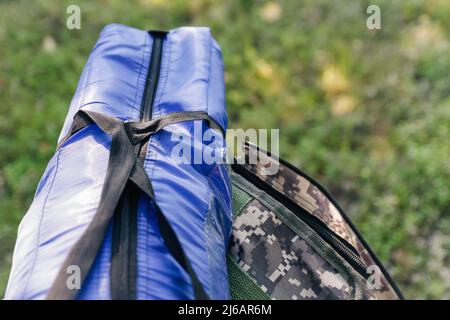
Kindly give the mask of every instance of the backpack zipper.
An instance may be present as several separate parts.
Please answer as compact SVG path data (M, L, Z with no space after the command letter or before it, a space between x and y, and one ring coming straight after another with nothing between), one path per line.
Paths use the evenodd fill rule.
M110 285L111 283L111 299L124 300L136 299L136 293L137 259L136 255L137 235L137 213L139 198L139 192L133 184L129 183L126 187L115 213L113 220L113 230ZM162 58L163 44L164 38L166 33L161 31L148 31L153 38L149 69L147 74L144 92L141 106L140 121L149 121L152 117L153 106L158 84ZM135 153L143 161L145 158L147 142L146 140L135 146Z
M384 276L390 285L401 300L404 300L404 297L402 293L399 288L377 256L365 240L364 238L356 227L345 212L340 206L332 195L317 181L304 171L299 168L294 166L281 158L279 158L279 163L287 167L296 173L304 177L317 187L332 203L337 209L356 236L375 263L381 270ZM260 146L252 145L258 149L256 150L262 151L267 153L267 155L271 156L270 152L259 147ZM247 142L245 143L250 146L251 144Z
M356 249L343 239L334 233L320 220L316 217L312 215L283 194L276 190L246 169L244 166L236 164L232 164L233 171L244 177L258 188L266 192L281 203L316 232L316 233L345 259L363 278L368 279L367 267L360 257Z

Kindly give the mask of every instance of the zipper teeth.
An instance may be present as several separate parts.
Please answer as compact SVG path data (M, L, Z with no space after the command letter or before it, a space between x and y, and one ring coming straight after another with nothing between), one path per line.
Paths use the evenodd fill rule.
M296 207L290 209L295 214L311 227L312 229L318 233L320 237L333 247L357 272L366 278L367 276L366 272L367 268L363 261L360 258L360 257L349 248L349 245L344 242L325 226L323 226L315 221L316 218L311 216L311 215L300 208L294 208Z
M328 238L329 241L332 242L338 246L344 251L345 251L348 256L354 259L358 260L360 259L358 255L354 250L353 252L354 249L345 243L333 232L326 227L324 227L313 219L307 219L309 222L310 226L314 227L314 229L320 229L324 237ZM299 212L293 212L297 215L299 215L303 217L308 217L312 218L309 213L305 212L302 208Z
M327 242L333 242L334 246L332 247L339 247L339 250L341 254L352 261L350 264L362 275L366 277L367 266L365 264L360 258L359 256L352 251L338 238L330 231L327 229L323 229L324 233L327 233L330 237L329 241Z
M232 163L233 170L256 185L259 188L265 191L275 198L282 198L284 205L309 226L326 242L338 252L359 274L365 278L368 276L366 272L367 267L357 254L352 250L356 250L341 239L330 230L320 221L281 193L271 187L250 172L246 168Z
M153 37L153 41L151 54L149 68L147 75L142 104L140 115L140 121L148 121L152 119L153 107L154 102L158 85L161 65L162 58L163 40L164 34L159 32L154 32L156 33L149 32ZM145 158L147 147L147 141L142 141L141 143L135 146L135 151L138 156L141 160Z
M147 121L151 120L152 114L153 105L155 97L158 84L159 77L162 57L162 48L163 36L160 34L153 34L153 40L151 57L150 61L149 70L147 75L144 98L142 105L141 116L141 121Z
M132 266L136 266L136 245L137 237L136 232L137 224L137 208L139 197L132 194L137 190L127 188L128 192L123 193L123 203L128 201L131 206L126 226L124 228L121 222L126 218L122 216L121 208L117 210L114 220L114 229L118 231L113 232L113 250L117 251L119 257L116 262L120 271L118 276L117 285L119 299L135 299L136 291L135 282L136 270L131 270ZM153 38L153 42L148 73L147 74L143 98L141 105L140 117L140 121L149 121L152 117L153 105L158 84L162 57L163 40L164 34L159 32L157 33L148 32ZM136 145L134 149L137 156L141 159L145 157L146 141ZM121 276L120 273L126 273Z

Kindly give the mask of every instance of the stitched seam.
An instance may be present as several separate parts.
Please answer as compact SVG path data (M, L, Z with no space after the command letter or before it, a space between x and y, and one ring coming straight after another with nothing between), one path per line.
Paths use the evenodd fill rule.
M144 49L142 55L141 61L141 65L139 70L137 82L136 86L136 90L134 100L132 106L132 113L131 118L134 119L134 115L136 106L137 95L139 91L139 85L141 80L142 70L143 70L146 53L148 53L147 48L148 37L146 37L144 43ZM148 35L148 33L145 34Z
M156 110L155 115L160 116L161 112L159 106L168 81L169 70L171 59L171 41L169 36L167 35L166 40L167 38L167 55L166 70L165 74L164 83L160 90L157 102L154 106L155 112ZM162 77L160 75L160 81Z
M159 132L151 136L153 141L151 142L155 143L155 147L153 151L155 153L150 156L151 157L153 157L153 161L155 162L157 159L158 153L154 150L158 149L160 145L160 138L161 132ZM152 164L154 165L151 165L149 177L150 177L150 181L153 181L154 174L156 166L155 163ZM155 200L156 202L156 193L154 198ZM149 142L149 147L150 145L150 140Z
M150 170L148 175L151 182L152 180L156 165L150 163L151 160L156 161L157 155L156 149L159 145L160 139L159 141L160 133L155 133L157 134L150 135L148 142L147 147L146 157L144 163L144 168ZM161 99L163 90L165 88L167 81L168 68L167 68L165 81L163 86L159 94L158 101L154 106L154 114L159 114L159 108L157 108L158 104ZM153 203L148 203L149 211L154 208ZM169 52L168 63L169 66L170 60L170 44L168 47ZM156 144L155 148L151 148L153 143L157 143ZM146 264L148 265L149 261L147 256L146 258ZM148 239L147 234L145 236L147 244ZM147 223L152 223L149 219ZM162 77L160 74L160 78ZM153 200L156 201L156 199ZM148 290L145 291L148 292Z
M58 172L60 157L61 152L62 148L58 152L55 167L55 171L52 178L50 186L43 203L39 220L37 234L35 249L34 256L33 255L32 265L29 271L29 274L26 283L24 287L24 291L22 293L22 297L26 291L27 293L27 291L32 274L35 267L39 251L38 248L40 240L42 223L48 199L49 196L52 190L56 176Z
M171 115L189 113L193 112L194 113L206 113L212 122L213 121L220 129L222 128L220 124L219 124L209 115L202 109L198 110L188 111L174 112L170 112L166 114L163 116L159 116L155 118L152 118L152 121L164 118ZM203 121L207 119L194 119L192 120L184 120L187 121L191 122L198 121ZM217 130L225 137L226 135L226 131L224 130ZM151 141L152 135L151 135L149 139L149 143ZM172 125L177 123L171 123L167 125ZM212 127L210 126L209 126L210 128Z
M206 107L206 113L210 114L209 113L208 111L209 105L209 92L211 83L211 79L212 59L212 51L213 47L212 42L212 37L210 34L209 40L210 38L209 44L210 48L209 53L209 60L208 58L209 64L209 75L207 84L206 97L205 105Z
M205 243L209 242L208 229L212 228L213 221L212 212L211 201L211 197L215 197L211 191L211 187L210 189L208 193L208 204L206 216L203 225L203 240ZM212 269L211 260L211 252L210 252L212 248L208 245L205 250L207 255L208 269L208 276L207 281L208 287L206 291L211 291L213 286L212 285L213 275L211 269ZM210 182L208 179L208 185L210 188Z
M173 112L169 112L167 113L163 116L153 117L151 121L160 119L164 118L168 116L179 114L192 113L192 112L199 113L207 113L203 110L193 110L191 111L187 111ZM197 120L201 120L199 119L194 119ZM194 120L190 120L188 121L192 121Z
M171 43L170 38L171 37L167 36L167 54L167 64L164 83L159 94L158 101L154 106L154 109L157 117L160 117L160 111L159 105L164 91L166 87L169 72L169 68L171 59ZM160 133L156 133L158 134L151 135L148 142L148 150L147 154L150 158L154 157L153 160L156 161L157 159L157 155L156 148L159 147L160 141ZM155 164L152 164L149 176L150 180L152 181L154 174L155 168ZM157 143L154 149L154 155L150 155L149 153L151 149L151 143ZM155 196L155 202L156 200L156 194Z
M142 243L146 247L148 243L148 236L147 229L143 230L143 233L137 226L136 245L136 252L137 256L136 260L136 296L139 300L138 296L142 290L138 289L140 288L137 284L138 284L138 280L141 276L139 270L139 256L137 251L139 250L139 244ZM146 210L150 204L146 202L147 197L143 195L140 195L137 216L137 220L139 223L139 220L144 221L148 224L151 224L150 220L146 214L148 210ZM144 255L144 274L148 274L149 259L149 255ZM142 291L147 295L148 290L145 286ZM143 216L139 213L144 211ZM145 169L145 162L144 167Z
M149 136L148 142L146 158L144 162L146 166L150 168L149 178L151 182L154 174L155 165L148 162L153 158L154 161L156 161L157 155L156 149L152 147L152 143L156 142L156 148L159 144L159 133L157 133ZM167 67L166 76L163 87L161 89L159 94L158 101L153 107L153 112L158 118L160 115L160 110L158 107L165 87L167 82L169 68ZM168 47L167 45L168 54L168 58L167 66L170 64L170 42L169 37L167 37ZM158 136L155 138L156 134ZM160 78L162 77L160 74ZM151 118L154 119L154 117Z
M152 201L148 201L147 196L141 196L141 209L147 209L144 215L144 217L140 218L146 220L147 224L150 226L152 222L149 214L148 213L156 210ZM149 177L151 183L151 175L147 173L147 169L150 165L149 161L151 158L151 154L152 150L151 145L153 135L151 135L149 139L147 144L147 148L146 157L143 165L144 169ZM147 267L151 265L150 264L149 255L145 255L145 274L147 275L151 273L150 269ZM149 289L146 282L144 282L143 295L144 299L148 299ZM147 246L149 237L147 231L149 230L144 230L144 245ZM151 165L150 170L151 170L155 167ZM136 276L139 277L138 271ZM139 231L137 236L139 238ZM161 238L161 236L158 237Z

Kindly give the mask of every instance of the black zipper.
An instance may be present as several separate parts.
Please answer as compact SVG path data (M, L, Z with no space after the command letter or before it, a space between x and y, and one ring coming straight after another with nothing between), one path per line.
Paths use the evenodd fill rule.
M306 211L305 210L283 194L278 191L249 171L244 166L237 164L232 164L232 168L234 172L240 175L249 181L258 188L264 191L284 205L286 207L310 227L342 257L362 276L367 279L367 267L360 257L356 249L345 240L333 232L320 220Z
M113 219L113 230L111 268L111 299L124 300L136 299L136 277L137 259L136 255L137 235L137 213L139 198L139 193L135 186L130 183L126 187L121 197ZM149 70L147 74L144 92L141 106L140 121L151 121L154 102L158 84L162 58L163 42L166 33L161 31L148 31L153 39ZM147 144L147 140L135 146L135 153L143 161Z
M163 41L166 33L161 31L153 31L149 33L153 36L153 41L151 58L150 62L149 71L147 75L146 82L142 104L140 120L143 121L147 121L151 120L153 108L154 101L158 84L161 65L162 57Z

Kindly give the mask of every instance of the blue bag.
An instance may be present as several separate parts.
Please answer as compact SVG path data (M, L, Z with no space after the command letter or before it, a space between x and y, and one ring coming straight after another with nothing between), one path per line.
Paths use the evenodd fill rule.
M220 162L177 162L172 153L180 144L192 154L201 154L207 149L214 153L225 154L224 132L228 126L225 108L223 66L220 49L207 28L182 27L168 32L148 32L112 23L104 28L83 71L58 142L58 147L39 184L33 201L20 225L5 299L229 299L226 256L231 229L231 200L230 177L226 165ZM211 129L221 132L208 142L202 139L204 132ZM188 139L174 140L174 136L181 136ZM195 134L200 124L201 135Z

